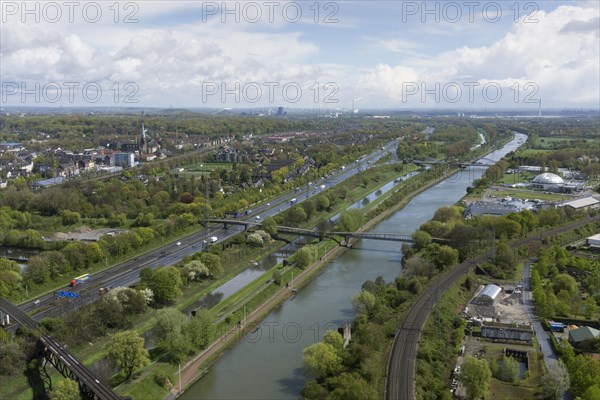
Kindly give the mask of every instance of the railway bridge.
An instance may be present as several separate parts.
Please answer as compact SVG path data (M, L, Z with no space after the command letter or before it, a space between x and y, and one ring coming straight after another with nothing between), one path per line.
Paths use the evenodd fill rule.
M83 398L87 400L119 400L122 398L114 393L112 389L102 383L93 375L91 371L64 348L61 344L41 330L37 322L15 305L3 298L0 298L0 311L10 316L21 326L40 333L39 339L39 343L44 359L53 366L65 377L74 380L78 384L80 392Z

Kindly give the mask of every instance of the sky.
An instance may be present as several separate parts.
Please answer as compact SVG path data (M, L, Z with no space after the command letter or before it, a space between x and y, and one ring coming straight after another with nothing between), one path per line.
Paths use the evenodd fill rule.
M293 108L355 110L372 108L477 110L484 109L537 109L541 100L542 108L600 108L600 9L597 1L315 1L176 1L0 1L0 106L98 106L200 108Z

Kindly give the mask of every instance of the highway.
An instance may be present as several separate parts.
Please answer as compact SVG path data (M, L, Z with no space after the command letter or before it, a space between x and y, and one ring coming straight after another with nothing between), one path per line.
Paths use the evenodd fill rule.
M447 271L437 278L423 293L412 306L396 333L387 365L386 400L407 400L415 398L415 375L418 344L423 326L434 305L448 288L458 281L462 276L479 263L491 257L495 253L493 249L474 258L465 261L452 269ZM600 215L583 220L578 221L543 232L543 236L551 236L578 228L586 224L599 221ZM542 239L539 232L526 238L515 240L509 243L511 248L516 248Z
M73 311L84 305L94 301L98 298L100 288L131 286L139 281L139 273L144 268L156 268L162 266L172 265L180 261L187 255L193 254L203 249L209 237L217 236L217 243L227 240L243 230L242 226L232 226L226 230L216 227L209 227L172 242L134 258L129 259L101 272L94 273L88 282L74 287L67 286L56 290L80 293L82 298L65 298L55 301L53 293L46 294L20 305L21 310L32 315L34 319L38 321L47 317L55 317ZM369 155L348 165L327 177L322 178L310 184L285 193L270 201L254 208L251 214L241 219L255 221L258 215L260 221L268 216L273 216L291 207L290 201L295 198L295 205L321 192L319 188L322 184L328 189L337 185L347 179L368 168L373 167L378 160L390 152L394 154L400 139L396 139Z

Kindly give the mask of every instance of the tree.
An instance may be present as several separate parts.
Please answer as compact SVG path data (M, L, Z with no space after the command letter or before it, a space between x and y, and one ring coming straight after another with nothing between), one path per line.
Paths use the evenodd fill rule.
M19 267L17 263L11 260L0 258L0 296L5 297L9 296L11 293L19 288L22 280L22 278L19 272L20 271Z
M341 334L334 330L330 330L325 333L323 337L322 342L330 345L338 352L338 355L340 355L344 347L344 340Z
M81 398L78 384L74 381L70 379L64 379L59 382L53 386L50 397L53 400L80 400Z
M315 200L316 202L316 206L318 211L328 210L330 206L330 202L327 196L323 195L319 195Z
M224 270L221 264L221 260L219 256L211 253L202 252L198 255L201 262L208 268L209 272L209 276L214 277L222 274Z
M139 335L135 330L129 330L115 334L107 345L108 356L125 374L127 380L131 377L135 369L147 366L150 362L148 351L144 347L144 338Z
M405 269L414 276L418 276L431 277L434 271L434 265L430 261L425 259L419 255L414 255L408 259L405 263Z
M414 242L414 246L413 246L416 251L418 251L424 248L431 243L431 236L426 232L420 230L416 230L412 235L412 238Z
M518 362L512 357L503 356L497 368L497 372L496 377L500 380L507 382L513 383L517 380L519 375L520 369Z
M444 223L461 218L463 210L459 207L455 206L445 206L437 209L432 219L432 220L437 221Z
M165 308L158 311L156 317L156 322L153 334L159 346L163 347L163 344L169 340L169 339L182 333L187 317L177 309L169 307L170 308Z
M333 346L322 342L318 342L311 345L303 350L303 362L306 372L311 376L318 379L334 375L336 373L340 370L342 365L341 360Z
M169 266L171 267L159 268L152 273L147 281L144 281L144 276L142 276L142 282L147 285L149 289L151 289L154 295L154 302L159 305L165 305L172 304L181 293L181 288L183 285L179 271L175 266Z
M214 327L213 323L214 319L210 311L206 308L202 308L196 312L196 315L188 319L186 324L184 327L183 332L186 338L195 350L205 349L209 345L214 333Z
M478 359L469 355L462 365L461 372L458 376L458 380L465 386L467 398L471 400L479 399L483 397L487 394L488 389L491 378L491 372L488 363L483 359Z
M326 388L322 386L314 380L309 380L303 388L301 392L302 398L308 400L323 400L327 399L329 394Z
M363 218L362 211L358 209L350 209L342 212L339 218L339 229L346 232L353 232L360 228L363 222Z
M440 246L434 259L434 262L439 269L444 269L444 268L458 264L459 258L459 254L457 250L451 247L446 245Z
M592 386L591 386L586 390L582 396L582 400L595 400L600 399L600 384L596 384Z
M296 226L303 222L307 220L307 215L303 207L299 206L294 206L285 213L284 223L292 226Z
M577 281L571 276L567 274L558 274L552 281L554 293L557 294L564 289L569 295L577 295L578 293Z
M211 275L207 267L199 260L193 260L188 263L186 263L184 267L188 270L187 279L190 281L202 280L200 279Z
M542 388L546 397L557 400L562 399L564 394L570 388L570 378L567 369L563 363L559 361L558 363L554 363L549 366L548 372L542 382Z
M277 234L277 224L274 218L269 216L265 218L262 222L262 229L268 233L272 236Z
M369 400L378 398L377 391L366 382L361 376L356 373L350 373L344 372L338 376L331 378L329 382L335 389L333 390L329 399L334 400Z
M0 337L0 375L4 376L16 374L20 372L24 369L26 356L20 341L19 341L8 336L6 339Z
M376 297L370 292L366 291L362 291L353 297L352 304L354 308L357 312L362 314L371 315L376 303Z
M276 285L280 286L282 282L283 275L281 271L282 270L276 269L272 274L273 281Z
M313 260L313 255L311 249L307 246L301 248L301 249L297 251L294 257L295 264L300 268L304 268L308 266Z
M254 247L261 247L265 244L260 234L256 233L252 233L247 236L246 242L250 245Z

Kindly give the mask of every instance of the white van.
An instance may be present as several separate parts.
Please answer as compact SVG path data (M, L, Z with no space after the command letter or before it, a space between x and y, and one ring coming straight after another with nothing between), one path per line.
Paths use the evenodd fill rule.
M210 242L213 243L217 242L218 238L216 236L212 236L210 239Z

